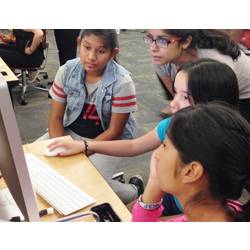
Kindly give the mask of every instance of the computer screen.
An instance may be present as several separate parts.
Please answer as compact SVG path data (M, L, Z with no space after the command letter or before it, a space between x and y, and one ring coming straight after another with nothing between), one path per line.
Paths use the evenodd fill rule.
M11 100L7 84L0 72L0 170L7 186L13 197L17 205L21 211L26 221L39 221L38 209L37 208L35 196L32 186L31 181L25 159L20 136Z

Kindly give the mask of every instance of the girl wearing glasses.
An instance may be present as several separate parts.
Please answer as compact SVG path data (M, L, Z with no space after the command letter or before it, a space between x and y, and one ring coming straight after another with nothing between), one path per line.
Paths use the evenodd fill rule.
M167 133L168 140L164 141L162 145L154 154L151 163L151 173L147 185L143 194L138 200L133 208L132 219L139 222L148 221L158 221L163 209L162 202L162 197L165 191L177 196L184 210L184 215L180 215L167 221L176 221L180 222L193 221L250 221L250 200L244 205L237 201L241 197L245 182L250 174L250 125L238 112L225 106L220 105L213 103L205 104L201 104L181 110L174 115Z
M170 98L172 99L174 95L173 90L173 82L178 68L185 63L200 58L211 58L227 64L232 68L237 77L239 85L239 108L242 115L250 122L250 59L245 54L241 52L237 44L229 38L227 34L217 30L193 30L189 29L183 30L177 30L173 29L165 30L150 29L144 39L146 44L150 45L152 60L157 74L161 80Z
M192 104L201 102L206 103L210 101L217 100L227 102L233 107L238 108L238 95L239 97L237 79L231 68L225 64L209 59L201 59L196 61L190 62L182 66L177 74L174 85L175 97L171 104L171 108L173 113ZM166 132L172 118L167 118L162 121L151 131L145 135L132 140L101 141L87 141L88 149L95 152L109 155L125 157L139 155L153 150L160 146L165 139ZM49 147L51 150L63 146L66 150L58 155L65 156L85 152L87 146L81 141L60 139L50 144ZM177 199L176 199L171 195L164 195L164 206L168 208L163 214L166 215L181 213L182 209Z

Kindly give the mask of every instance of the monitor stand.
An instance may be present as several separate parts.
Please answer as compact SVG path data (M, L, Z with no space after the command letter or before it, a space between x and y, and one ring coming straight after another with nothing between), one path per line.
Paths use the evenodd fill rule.
M8 188L5 188L0 190L0 221L10 221L12 218L17 217L19 216L20 220L20 221L24 221L24 217L21 212L11 194Z

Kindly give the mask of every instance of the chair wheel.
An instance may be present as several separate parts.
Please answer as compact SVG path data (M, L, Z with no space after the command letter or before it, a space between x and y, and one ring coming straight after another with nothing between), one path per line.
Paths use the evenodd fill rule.
M48 75L46 74L47 75L43 75L43 79L48 79Z
M20 104L23 105L27 105L29 103L27 101L23 100L21 100Z
M47 87L42 84L37 84L36 86L40 88L47 89L45 88Z

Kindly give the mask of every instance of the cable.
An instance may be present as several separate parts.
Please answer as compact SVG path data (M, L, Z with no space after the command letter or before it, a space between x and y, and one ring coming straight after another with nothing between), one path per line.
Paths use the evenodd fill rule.
M75 214L61 218L61 219L56 220L56 222L64 222L72 220L83 217L92 215L98 223L100 221L99 216L97 213L90 211L88 212L86 212Z

